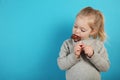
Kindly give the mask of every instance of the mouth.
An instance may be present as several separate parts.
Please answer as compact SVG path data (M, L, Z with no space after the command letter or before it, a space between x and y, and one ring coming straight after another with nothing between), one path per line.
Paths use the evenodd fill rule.
M77 42L81 40L81 37L75 34L72 34L71 38L75 41L73 42Z

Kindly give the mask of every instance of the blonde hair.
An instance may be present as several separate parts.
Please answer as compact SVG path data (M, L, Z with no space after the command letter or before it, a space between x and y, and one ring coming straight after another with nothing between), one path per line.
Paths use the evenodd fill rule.
M93 35L91 36L95 39L98 38L102 41L104 41L106 38L106 34L104 30L104 17L100 11L98 10L96 10L90 7L87 7L83 9L78 13L77 17L81 17L80 16L84 17L88 17L89 21L89 23L88 23L92 30L95 29L93 30L97 30L97 32Z

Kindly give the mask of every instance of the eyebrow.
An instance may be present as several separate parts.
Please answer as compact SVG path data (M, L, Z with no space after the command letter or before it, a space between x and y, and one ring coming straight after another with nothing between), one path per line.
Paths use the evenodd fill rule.
M77 26L83 29L87 30L87 29L81 26L79 26L76 24L73 25L76 26Z

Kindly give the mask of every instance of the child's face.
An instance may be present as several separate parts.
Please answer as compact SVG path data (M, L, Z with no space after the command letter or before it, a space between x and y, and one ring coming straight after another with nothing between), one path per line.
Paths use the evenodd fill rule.
M73 34L75 34L81 37L81 39L88 39L90 35L92 30L88 24L88 20L90 20L86 17L77 17L75 22L74 25L73 30Z

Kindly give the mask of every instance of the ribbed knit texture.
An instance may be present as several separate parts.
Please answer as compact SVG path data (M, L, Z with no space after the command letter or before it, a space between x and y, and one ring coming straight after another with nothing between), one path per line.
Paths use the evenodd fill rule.
M93 50L94 50L94 54L91 58L87 57L83 52L80 57L80 58L77 59L75 56L74 51L74 45L77 43L75 42L71 39L68 39L64 41L62 45L60 50L59 57L57 59L58 65L61 70L65 70L66 72L66 80L101 80L100 72L103 72L108 70L110 65L109 62L109 60L108 55L103 43L101 41L93 39L83 40L83 42L84 44L92 46Z

